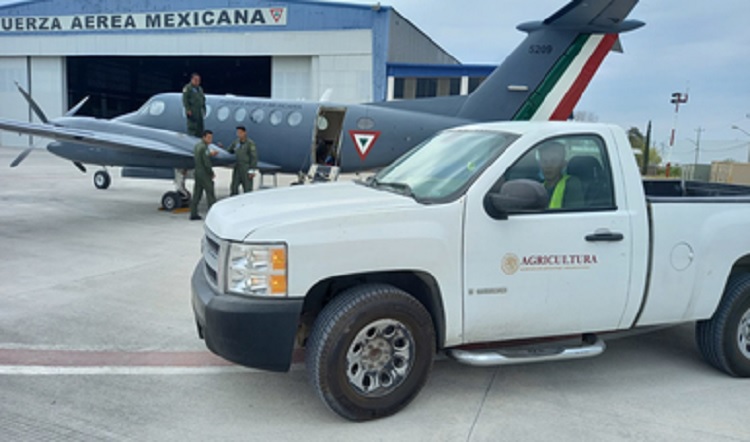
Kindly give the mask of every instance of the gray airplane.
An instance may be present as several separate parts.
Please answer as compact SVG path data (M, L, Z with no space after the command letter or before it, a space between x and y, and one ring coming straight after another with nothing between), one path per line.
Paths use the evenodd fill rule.
M474 92L468 95L353 105L208 95L205 127L214 130L215 140L232 141L236 125L245 125L258 147L261 171L297 172L308 170L303 176L320 176L323 170L333 179L338 172L369 170L384 166L437 131L472 122L503 120L564 120L568 118L602 61L611 50L620 51L619 34L642 27L643 22L625 19L639 0L573 0L545 20L521 24L517 28L529 35ZM184 184L185 171L193 168L193 147L198 140L185 134L185 119L180 93L166 93L153 96L137 111L109 120L75 116L82 102L62 117L49 120L30 96L19 88L42 123L34 123L0 119L0 129L55 139L46 147L51 153L72 161L84 173L86 164L102 166L93 176L96 188L106 189L111 181L106 166L123 166L123 176L146 178L175 178L177 190L164 195L161 205L170 210L185 204L189 196ZM231 165L235 157L216 146L211 146L220 153L213 159L216 165ZM15 167L28 155L31 149L26 149L10 166Z

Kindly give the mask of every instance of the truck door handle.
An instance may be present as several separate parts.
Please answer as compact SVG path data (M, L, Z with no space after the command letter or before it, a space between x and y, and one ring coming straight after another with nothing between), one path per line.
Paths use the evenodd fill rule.
M596 233L590 234L585 237L586 241L593 242L616 242L624 240L624 235L620 233L612 232L600 232Z

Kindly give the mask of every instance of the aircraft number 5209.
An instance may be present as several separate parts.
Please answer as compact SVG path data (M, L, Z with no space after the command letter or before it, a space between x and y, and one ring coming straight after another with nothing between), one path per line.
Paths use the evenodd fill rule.
M529 53L531 54L535 54L544 55L552 53L553 49L553 45L531 45L529 48Z

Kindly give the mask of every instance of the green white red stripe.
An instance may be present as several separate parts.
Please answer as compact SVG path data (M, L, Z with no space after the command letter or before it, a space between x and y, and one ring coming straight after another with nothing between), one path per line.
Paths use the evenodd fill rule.
M558 61L514 117L514 120L534 120L538 121L553 120L566 120L572 113L575 106L604 59L617 41L617 34L582 34L574 42L566 52Z

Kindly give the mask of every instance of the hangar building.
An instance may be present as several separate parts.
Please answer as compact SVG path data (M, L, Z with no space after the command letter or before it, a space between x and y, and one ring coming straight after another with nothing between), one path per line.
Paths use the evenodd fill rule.
M473 85L464 69L440 69L448 67L460 68L459 62L390 6L301 1L223 0L116 0L103 1L23 0L0 8L0 117L33 122L36 118L15 87L15 82L28 89L50 118L59 116L86 96L92 97L79 114L110 118L136 109L154 93L181 90L192 71L201 72L206 93L256 96L283 99L317 100L329 89L331 101L347 103L465 93ZM28 144L28 138L0 132L0 145ZM425 78L403 78L417 71ZM456 74L465 78L446 78Z

